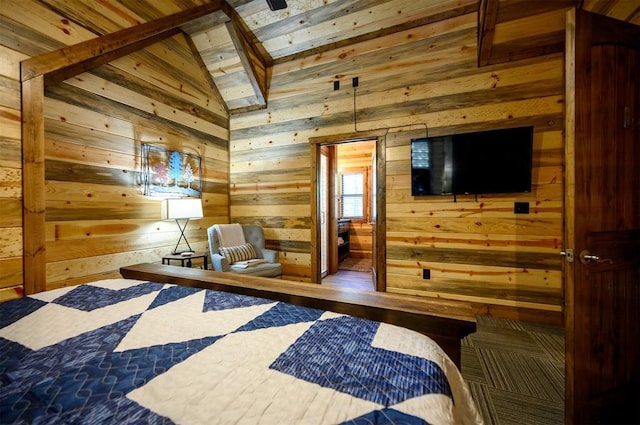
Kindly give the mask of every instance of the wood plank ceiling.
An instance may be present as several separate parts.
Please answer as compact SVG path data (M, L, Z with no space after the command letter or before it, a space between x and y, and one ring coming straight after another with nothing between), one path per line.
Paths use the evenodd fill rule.
M480 65L517 60L536 55L562 51L564 43L564 17L567 9L577 7L640 25L640 0L559 0L547 1L511 0L289 0L287 9L271 11L266 0L226 0L221 10L189 23L181 27L199 53L206 70L231 114L267 107L269 81L273 66L303 57L316 58L336 49L348 57L349 46L355 43L479 10L478 52ZM99 36L205 4L211 0L38 0L72 21Z

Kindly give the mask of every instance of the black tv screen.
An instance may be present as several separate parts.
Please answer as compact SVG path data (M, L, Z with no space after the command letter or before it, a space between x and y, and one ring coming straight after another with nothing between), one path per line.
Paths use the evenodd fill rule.
M431 195L502 193L519 193L531 191L532 156L533 145L533 126L416 139L411 142L412 196Z

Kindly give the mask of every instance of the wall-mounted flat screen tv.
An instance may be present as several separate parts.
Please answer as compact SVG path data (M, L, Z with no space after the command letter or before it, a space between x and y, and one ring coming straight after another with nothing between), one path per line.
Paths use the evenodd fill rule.
M522 127L416 139L412 139L411 145L412 196L500 193L519 193L531 191L532 175L533 127Z

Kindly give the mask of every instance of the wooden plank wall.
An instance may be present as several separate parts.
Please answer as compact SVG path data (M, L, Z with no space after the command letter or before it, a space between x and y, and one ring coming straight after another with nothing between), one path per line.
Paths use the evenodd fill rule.
M353 171L357 171L365 173L368 184L365 184L365 197L368 198L369 206L371 201L371 175L372 159L375 152L375 142L363 142L345 143L337 146L338 173ZM372 225L370 221L371 216L369 211L367 216L369 220L352 220L350 227L350 256L356 258L372 258Z
M20 74L19 62L27 57L17 51L6 48L0 45L0 301L21 296L22 292L22 175L20 115Z
M562 247L563 60L560 54L477 68L476 12L306 58L275 64L267 110L231 116L230 221L257 222L265 227L269 247L279 249L286 279L310 280L310 155L308 138L390 127L387 139L387 291L472 303L477 312L538 321L560 322L563 297L560 251ZM525 125L535 125L535 166L533 172L534 189L531 194L469 198L414 198L410 196L409 140L424 133L425 123L431 135ZM531 214L525 216L513 214L513 201L530 202ZM354 126L354 95L350 79L360 77L356 96L357 126ZM431 268L431 280L422 280L422 268ZM342 89L334 92L332 83L340 79Z
M562 302L561 262L557 253L562 247L562 153L563 67L561 55L551 55L477 69L476 14L472 13L306 58L288 61L274 65L267 109L232 116L228 158L225 111L205 88L182 35L120 60L46 90L47 171L47 273L52 287L91 278L130 262L156 261L175 244L178 234L173 224L159 222L159 205L141 195L135 180L140 141L164 143L169 147L199 152L205 160L205 219L190 225L189 235L196 248L206 247L204 230L210 223L232 221L262 224L270 247L280 250L286 279L310 280L310 138L378 128L391 128L387 140L387 290L472 303L478 312L547 321L559 319ZM424 123L432 135L530 124L535 126L534 192L528 195L485 197L475 199L411 198L409 190L409 140L424 133ZM20 132L18 69L20 60L95 36L91 31L70 23L38 1L5 0L0 14L0 125L0 183L2 244L0 248L0 298L19 295L22 263ZM514 200L530 202L532 213L526 217L512 214ZM350 82L355 75L361 80L355 98ZM422 268L431 268L432 280L421 280ZM333 81L341 80L342 90L333 91ZM354 125L354 99L358 118Z
M141 164L140 149L143 142L200 155L202 159L204 187L202 199L205 218L188 224L187 235L192 247L199 250L207 249L206 228L214 223L228 222L228 114L211 89L207 73L202 70L184 36L180 34L139 52L45 89L46 219L47 289L117 274L118 267L143 261L156 262L174 247L180 234L175 222L161 222L160 201L142 195L139 174ZM6 0L0 10L0 88L0 230L2 234L0 248L0 300L14 298L22 293L22 236L20 110L19 66L21 60L95 37L95 33L72 23L38 2Z

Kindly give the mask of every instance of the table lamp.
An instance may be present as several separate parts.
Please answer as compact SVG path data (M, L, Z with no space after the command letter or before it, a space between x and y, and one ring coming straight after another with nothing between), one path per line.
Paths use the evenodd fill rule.
M175 219L181 233L180 237L172 254L191 254L195 252L190 246L184 232L190 219L199 219L203 217L203 213L201 201L200 199L187 198L174 198L162 200L162 220L170 220ZM179 251L178 248L180 243L183 238L189 250ZM184 220L184 226L181 226L180 220Z

